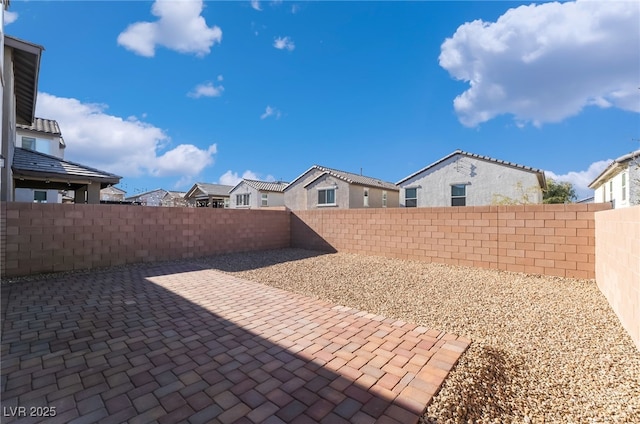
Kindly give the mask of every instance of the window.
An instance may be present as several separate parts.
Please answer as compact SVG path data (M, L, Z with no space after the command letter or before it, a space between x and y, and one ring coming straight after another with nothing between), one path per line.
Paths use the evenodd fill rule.
M368 188L364 188L364 198L363 202L364 207L369 207L369 190Z
M250 194L246 193L248 194L240 194L236 195L236 202L237 206L249 206L249 202Z
M383 191L382 194L382 207L387 207L387 191Z
M35 138L27 137L22 137L22 148L35 151L36 149L36 140Z
M610 181L609 184L609 192L610 200L613 200L613 181Z
M463 184L455 184L451 186L451 206L466 206L466 186Z
M621 179L622 177L622 184L621 182L622 188L622 196L621 198L623 201L626 200L626 173L622 173Z
M318 190L318 205L335 205L335 188L332 188L328 189L322 189Z
M268 206L268 193L262 193L261 196L261 206L265 207Z
M34 191L34 203L47 203L47 192L45 191Z
M417 188L408 188L406 189L405 190L405 207L417 207Z
M38 139L31 137L22 137L22 148L47 154L50 154L50 142L47 140Z

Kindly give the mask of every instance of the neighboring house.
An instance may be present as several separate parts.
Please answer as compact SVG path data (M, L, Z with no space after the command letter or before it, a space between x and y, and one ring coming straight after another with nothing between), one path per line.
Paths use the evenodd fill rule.
M35 118L32 125L16 124L16 147L38 152L64 159L64 154L65 144L59 127L57 121L40 118ZM37 202L62 203L62 193L58 190L41 190L18 188L15 191L15 201L26 202Z
M190 206L201 207L223 208L229 206L229 201L230 197L229 192L234 186L217 184L201 183L196 183L184 196L187 202Z
M46 194L51 190L58 191L74 191L74 203L89 203L96 204L100 203L100 189L120 182L121 177L110 173L42 153L16 147L14 151L12 170L13 183L16 193L19 188L35 189L35 199L24 199L30 202L50 202ZM20 201L16 196L15 200Z
M397 184L402 188L400 202L401 206L410 207L477 206L497 204L542 204L543 192L546 188L546 179L543 171L533 168L462 151L457 150L452 153L401 180Z
M54 155L60 150L61 135L59 129L51 126L53 121L37 120L34 115L37 94L41 55L44 47L6 35L0 21L0 63L2 76L0 87L2 98L2 118L0 122L1 143L0 158L0 201L13 201L18 200L46 202L61 201L59 191L73 191L75 203L99 203L100 189L119 182L119 176L65 160ZM1 10L3 16L9 2L3 0ZM39 152L38 148L47 149L45 140L49 140L48 153ZM25 192L30 194L23 198ZM23 141L22 136L28 137Z
M612 202L613 208L622 208L640 204L640 149L628 154L622 156L614 160L594 181L589 184L589 188L595 190L594 195L594 203Z
M163 197L161 201L162 206L169 207L184 207L188 206L186 199L183 197L187 194L184 192L172 191L168 191Z
M100 200L104 202L121 202L125 201L125 197L126 191L114 186L110 186L105 188L100 191Z
M141 193L137 195L131 196L126 198L125 201L134 203L138 203L144 206L162 206L162 201L164 197L169 191L159 188L157 189Z
M284 190L288 184L284 182L270 182L247 179L244 179L230 190L230 208L255 208L279 206L284 206Z
M317 165L314 165L289 184L284 190L284 196L285 206L292 210L301 210L322 208L326 207L343 209L354 208L362 208L399 207L399 189L395 184L370 177L337 170Z

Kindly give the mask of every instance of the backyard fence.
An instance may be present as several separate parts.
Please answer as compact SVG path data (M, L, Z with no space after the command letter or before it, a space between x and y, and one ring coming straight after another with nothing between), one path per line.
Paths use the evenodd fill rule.
M215 254L289 247L289 212L281 210L239 210L200 208L154 207L115 205L12 203L2 203L2 236L0 240L0 257L3 277L18 276L41 273L95 268L142 262L200 257Z
M458 265L578 278L595 278L595 233L594 212L611 208L608 204L579 204L427 208L368 209L295 211L291 218L291 246L322 250L329 250L427 261Z
M635 206L631 208L616 209L597 213L595 217L596 239L596 282L636 345L640 350L640 206Z

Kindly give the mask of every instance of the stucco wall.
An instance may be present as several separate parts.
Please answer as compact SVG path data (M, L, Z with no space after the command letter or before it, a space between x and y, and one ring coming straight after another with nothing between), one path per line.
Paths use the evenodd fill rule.
M307 192L307 201L305 209L310 210L319 209L317 208L345 209L349 208L350 196L349 192L350 188L348 183L330 175L324 175L313 182L305 189ZM335 206L318 206L318 190L323 188L335 188Z
M282 210L240 210L205 208L168 208L116 205L59 204L9 203L1 202L0 206L3 213L1 269L2 276L13 276L111 266L131 263L190 258L222 253L281 248L289 247L289 212Z
M613 208L622 208L640 204L640 170L636 165L627 163L623 169L608 180L596 188L594 192L594 202L598 203L609 202L613 202ZM623 199L623 186L622 182L623 178L623 174L625 174L626 195L626 199Z
M542 205L427 208L404 208L294 211L291 218L291 242L293 247L339 251L461 265L567 277L595 278L595 256L594 211L611 208L609 204L571 204L567 205Z
M627 208L603 211L595 213L596 257L596 282L618 316L623 326L628 332L636 345L640 350L640 205Z
M405 188L418 187L418 207L442 207L451 206L451 184L466 184L466 206L482 206L496 204L501 199L524 200L526 196L529 201L524 203L542 203L542 195L536 174L529 172L483 160L462 155L455 155L430 169L402 183L400 202L401 206L405 206Z
M307 172L297 180L291 183L284 191L284 201L286 207L292 210L303 210L307 209L307 191L304 186L323 171L313 168Z
M229 208L255 208L259 207L260 203L260 195L258 191L244 182L243 180L236 188L229 193L230 198L229 203ZM242 195L245 194L249 194L249 206L242 205L238 205L237 200L237 195Z

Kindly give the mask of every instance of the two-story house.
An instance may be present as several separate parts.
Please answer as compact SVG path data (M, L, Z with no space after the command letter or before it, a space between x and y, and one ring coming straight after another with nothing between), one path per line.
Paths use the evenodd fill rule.
M610 165L589 184L589 188L595 190L593 201L597 203L611 202L614 208L622 208L640 204L640 150L637 150L619 157L609 164Z

